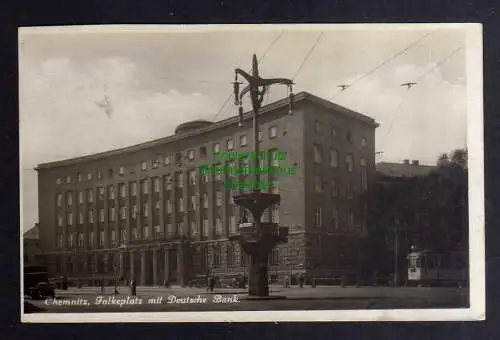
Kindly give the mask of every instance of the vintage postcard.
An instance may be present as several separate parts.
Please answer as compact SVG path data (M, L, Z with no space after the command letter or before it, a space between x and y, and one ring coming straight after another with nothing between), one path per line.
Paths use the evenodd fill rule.
M484 320L485 316L484 202L482 84L482 29L480 24L360 24L352 25L73 26L19 28L21 193L21 321L53 323L74 322L368 321Z

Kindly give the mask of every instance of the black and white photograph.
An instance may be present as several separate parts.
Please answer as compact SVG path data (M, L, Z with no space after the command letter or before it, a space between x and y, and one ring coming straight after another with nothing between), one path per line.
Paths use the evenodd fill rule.
M482 84L482 26L471 24L147 25L27 27L19 28L19 87L21 227L21 321L47 323L88 322L408 321L485 320L484 195Z

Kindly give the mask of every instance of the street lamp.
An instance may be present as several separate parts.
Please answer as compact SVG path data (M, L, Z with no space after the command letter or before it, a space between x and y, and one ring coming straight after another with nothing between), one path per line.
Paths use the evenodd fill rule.
M239 242L243 251L250 256L249 273L249 296L265 297L269 296L268 279L268 255L278 243L286 242L289 228L283 227L276 229L276 223L262 223L261 219L264 212L270 206L280 202L280 194L260 192L260 176L259 171L255 171L255 186L253 192L241 194L234 196L234 202L250 211L253 217L253 222L249 227L245 212L243 222L244 228L240 227L239 234L229 238ZM252 63L252 70L250 74L238 68L235 71L235 80L233 84L235 105L239 106L238 112L239 116L239 126L243 125L243 116L242 99L246 94L250 94L253 111L254 160L255 169L259 168L259 133L258 118L263 99L268 87L275 84L288 85L289 93L289 113L293 114L293 103L294 99L292 87L293 81L289 79L281 78L263 79L259 74L257 58L254 53ZM249 83L240 93L240 83L237 76L242 76Z

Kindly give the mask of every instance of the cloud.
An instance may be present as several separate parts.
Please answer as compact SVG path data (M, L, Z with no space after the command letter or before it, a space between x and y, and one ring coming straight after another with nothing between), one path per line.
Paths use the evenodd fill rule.
M38 65L24 65L20 80L21 84L20 105L20 132L24 187L30 190L24 190L24 204L27 213L36 217L36 173L32 169L39 163L59 160L131 145L171 134L175 126L187 120L196 119L206 116L207 108L215 108L220 103L214 103L209 96L199 93L182 93L171 87L164 92L150 92L142 89L136 78L137 66L125 58L106 58L84 66L80 65L67 58L49 59ZM110 117L96 104L107 96L113 108Z

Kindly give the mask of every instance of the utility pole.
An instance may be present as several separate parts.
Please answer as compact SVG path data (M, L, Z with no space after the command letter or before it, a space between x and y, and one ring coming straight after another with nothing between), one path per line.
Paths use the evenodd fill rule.
M239 125L243 126L243 116L242 99L248 92L252 103L253 115L254 169L255 186L253 192L246 193L234 196L234 202L250 211L253 217L253 225L249 228L240 228L239 234L230 238L239 242L243 250L250 256L249 273L249 296L264 297L269 296L268 281L268 255L278 243L286 242L288 231L288 227L280 227L274 223L262 223L261 218L264 211L273 204L280 203L280 194L264 193L260 192L260 175L258 170L260 157L259 136L259 112L268 86L279 84L288 86L289 92L289 104L290 114L292 113L293 101L292 80L284 78L277 78L265 79L260 77L257 58L254 53L252 63L251 75L239 68L235 69L234 93L235 105L239 106ZM249 84L240 92L240 83L237 76L242 76Z

